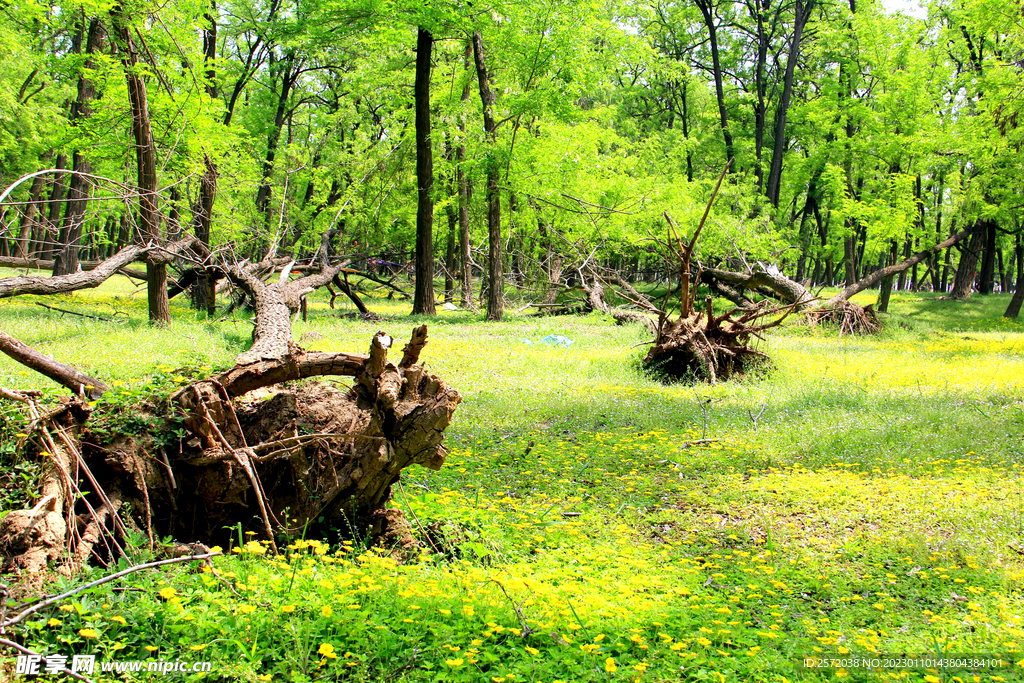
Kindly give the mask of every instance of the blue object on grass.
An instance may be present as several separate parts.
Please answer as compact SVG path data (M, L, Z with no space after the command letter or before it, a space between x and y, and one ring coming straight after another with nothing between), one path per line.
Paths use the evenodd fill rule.
M552 334L542 338L541 342L552 346L568 347L572 345L574 341L562 335Z

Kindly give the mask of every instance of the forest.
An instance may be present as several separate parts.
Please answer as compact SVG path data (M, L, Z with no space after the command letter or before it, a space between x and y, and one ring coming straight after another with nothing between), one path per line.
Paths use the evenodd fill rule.
M757 681L1008 681L1024 679L1024 459L1024 250L1020 115L1024 108L1024 5L983 0L938 0L902 10L879 0L528 0L409 3L390 0L184 0L174 3L16 0L0 5L0 425L0 680L146 680L162 670L205 681Z

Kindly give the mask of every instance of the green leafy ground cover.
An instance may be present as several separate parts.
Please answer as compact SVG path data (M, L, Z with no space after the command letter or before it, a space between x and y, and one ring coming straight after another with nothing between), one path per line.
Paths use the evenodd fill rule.
M427 544L419 560L403 565L357 541L337 544L301 539L276 559L245 534L214 563L216 575L198 566L149 571L78 596L26 624L25 643L42 652L99 654L99 661L166 658L212 662L202 680L281 681L778 681L873 680L943 681L1022 680L1024 656L1024 486L1021 475L1024 422L1024 326L1000 318L1007 298L997 295L960 304L917 294L893 297L891 328L880 338L839 338L832 332L788 323L765 344L777 367L767 378L708 387L661 386L634 371L647 333L599 318L514 319L489 325L466 313L444 313L432 323L424 360L465 396L448 436L451 453L442 471L410 470L394 498ZM126 312L131 321L106 323L58 316L22 298L0 302L4 329L39 349L115 383L115 401L185 381L188 372L228 365L249 339L244 316L212 326L181 308L172 331L150 330L130 285L121 280L50 304L90 313ZM382 324L340 319L319 299L295 335L314 330L323 335L308 348L362 351L378 327L402 339L415 324L402 304L373 299L370 306L395 318ZM978 671L807 669L804 658L940 653L1002 655L1011 666ZM34 469L6 448L4 508L20 506L15 479L30 480ZM47 382L5 359L0 364L0 386L45 388ZM549 332L576 340L565 350L535 344ZM131 675L98 674L97 680L121 680Z

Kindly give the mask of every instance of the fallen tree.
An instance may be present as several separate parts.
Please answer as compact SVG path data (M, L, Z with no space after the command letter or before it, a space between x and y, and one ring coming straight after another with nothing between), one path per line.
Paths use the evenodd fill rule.
M898 274L918 264L933 255L952 246L972 233L973 226L953 235L945 240L917 253L901 262L878 269L857 281L826 301L822 307L832 307L844 301L848 301L851 297L879 283L885 278Z
M53 271L56 263L52 260L42 260L33 258L11 257L0 257L0 267L19 269L40 270ZM136 280L145 281L147 277L145 271L127 267L122 267L116 271ZM102 261L83 261L77 262L82 271L91 271L107 263L106 259ZM117 257L120 252L112 254L111 258Z
M129 245L110 258L96 264L93 268L69 274L49 277L26 275L0 279L0 299L25 294L50 295L97 287L118 272L124 270L126 266L143 257L151 250L147 247L138 245ZM52 261L49 267L52 271Z
M100 399L110 391L104 384L2 335L0 350L73 390L74 396L46 415L33 397L26 399L31 419L29 451L48 454L38 503L30 509L12 512L0 522L0 549L6 570L28 575L55 564L63 573L73 572L91 557L106 563L120 554L129 530L144 532L151 541L168 535L180 542L225 543L238 523L257 532L272 551L278 540L302 533L332 532L349 537L371 537L406 548L416 545L400 513L387 508L392 486L411 463L437 469L444 463L443 435L461 396L418 363L427 339L427 326L417 327L398 361L388 358L393 339L382 331L373 336L368 354L310 352L293 343L290 320L305 294L332 281L342 266L328 266L324 256L321 271L290 282L288 266L275 283L265 283L243 265L224 265L225 274L253 300L256 313L253 346L238 356L234 366L209 378L197 380L165 397L153 397L138 406L100 400L94 411L83 398ZM302 380L322 376L349 376L355 380L348 390ZM126 409L144 429L112 428Z
M841 334L872 334L880 331L884 325L872 305L862 306L850 301L851 297L878 284L883 280L903 272L945 249L949 248L972 233L973 227L956 233L945 240L917 253L902 261L878 269L845 288L818 307L807 312L808 320L814 324L824 324L837 328Z
M742 294L743 290L765 290L785 303L794 304L797 310L810 306L815 300L814 296L801 284L785 276L776 266L757 263L749 273L742 273L710 268L701 269L700 279L702 283L714 288L739 306L750 307L754 303Z
M538 309L534 316L579 315L597 312L611 316L619 324L640 324L654 330L655 326L653 318L644 312L657 314L659 309L627 282L617 275L600 276L592 267L585 270L580 269L580 285L571 289L582 292L583 296L558 303L535 303L530 305ZM617 297L627 300L637 308L612 307L606 300L606 288L611 289ZM617 283L619 290L610 285L609 281Z

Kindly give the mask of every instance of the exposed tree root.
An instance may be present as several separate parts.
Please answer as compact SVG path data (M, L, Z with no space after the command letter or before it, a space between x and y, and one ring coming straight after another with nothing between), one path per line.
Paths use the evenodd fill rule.
M851 334L857 335L874 334L882 330L884 325L873 308L873 303L863 307L847 300L840 299L806 313L808 321L816 325L824 325L838 328L840 335Z
M336 279L343 266L330 266L322 256L320 272L290 282L288 264L275 284L264 283L254 272L255 266L230 265L223 271L255 304L254 346L237 357L235 366L213 377L197 381L167 397L128 408L101 404L92 420L86 399L99 399L109 387L0 333L0 350L70 389L76 394L48 416L42 414L32 394L1 390L0 397L26 403L31 417L29 451L46 460L39 502L30 509L10 512L0 523L1 568L39 581L51 568L67 575L91 560L108 563L122 554L126 537L144 533L153 547L156 539L170 536L183 543L226 543L237 525L256 531L271 552L279 539L320 530L350 537L374 537L408 552L415 543L399 511L387 509L392 486L412 463L438 470L444 461L443 435L460 400L459 393L425 371L418 358L427 341L426 325L415 329L398 362L387 359L393 339L382 331L374 335L368 354L307 352L291 340L291 315L299 309L303 295ZM347 391L301 380L328 375L354 378ZM130 409L134 423L147 426L128 430L110 414Z
M794 307L770 308L764 304L748 310L737 309L715 316L711 306L712 297L707 297L705 310L673 321L664 319L653 343L642 361L642 366L654 375L667 381L717 382L744 376L770 367L769 357L751 345L752 338L760 338L760 332L780 324ZM779 317L767 323L759 322L781 312Z
M69 399L59 411L39 419L30 447L38 455L47 454L40 500L32 509L9 512L0 525L0 545L5 571L42 576L50 567L68 575L92 558L106 563L118 556L131 529L152 539L171 536L180 542L225 543L237 524L257 532L272 551L278 539L319 530L349 537L375 537L408 551L415 543L398 510L387 509L392 487L405 467L415 464L438 470L444 461L443 434L461 397L458 393L424 370L418 359L427 339L425 326L416 329L398 361L387 359L392 339L381 331L373 338L369 355L309 353L292 344L284 357L241 364L216 376L191 384L165 399L132 408L155 426L147 431L109 435L109 420L102 408L90 419L90 409L77 398ZM324 374L354 377L353 386L346 391L315 383L282 386L286 382Z
M759 338L762 331L778 325L795 309L806 305L805 291L792 290L793 303L783 307L770 307L765 301L755 305L743 298L746 307L734 309L718 316L714 313L711 296L706 297L703 310L698 312L695 302L697 287L691 288L691 262L695 246L728 168L727 164L709 201L701 221L687 243L682 240L671 216L665 213L669 233L666 244L673 257L679 274L680 314L676 320L671 320L667 312L668 296L662 307L652 346L642 360L644 369L667 381L717 382L744 376L759 368L766 368L770 362L769 356L751 346L752 338ZM757 286L777 277L769 269L761 268L757 277L764 282L754 282L754 276L721 272L716 281L731 282L728 276L738 275L740 286ZM761 322L778 314L782 314L769 322Z

